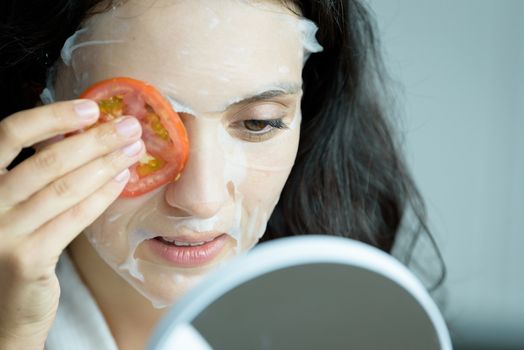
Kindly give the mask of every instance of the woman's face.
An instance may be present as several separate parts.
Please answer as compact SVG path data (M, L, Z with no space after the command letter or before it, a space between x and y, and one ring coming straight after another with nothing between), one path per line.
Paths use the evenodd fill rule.
M56 90L58 99L73 98L94 82L112 77L129 76L153 84L168 98L179 112L188 132L190 147L188 163L180 179L142 196L129 199L118 199L84 232L98 254L124 278L157 306L168 305L212 267L253 246L261 236L295 160L298 145L300 125L301 74L304 58L304 42L298 17L274 2L172 0L168 1L130 1L109 11L92 17L84 26L86 30L77 36L70 61L66 57L58 72ZM211 241L201 246L179 247L161 242L158 236L177 241L178 245Z

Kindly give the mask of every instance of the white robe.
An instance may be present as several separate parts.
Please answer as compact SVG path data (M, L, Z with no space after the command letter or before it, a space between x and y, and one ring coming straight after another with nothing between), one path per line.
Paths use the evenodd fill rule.
M57 314L54 322L46 341L45 350L117 350L116 343L102 314L91 293L81 280L67 252L64 252L61 256L56 271L60 284L61 292Z

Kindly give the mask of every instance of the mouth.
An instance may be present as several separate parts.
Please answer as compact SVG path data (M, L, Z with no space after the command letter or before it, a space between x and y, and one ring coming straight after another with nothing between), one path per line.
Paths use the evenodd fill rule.
M152 252L170 265L181 267L198 267L206 265L216 258L223 250L228 239L226 234L215 233L199 237L183 236L172 237L160 236L154 238L147 241L147 244Z
M211 242L209 241L196 242L192 243L178 240L174 240L170 241L168 238L162 237L157 237L153 239L155 239L165 244L172 245L179 247L184 247L191 246L189 247L201 246L205 244Z
M201 237L197 238L189 236L182 236L172 237L160 236L153 238L156 240L169 245L173 245L181 247L194 246L200 246L205 244L211 242L220 236L220 234L216 235L209 235L206 237Z

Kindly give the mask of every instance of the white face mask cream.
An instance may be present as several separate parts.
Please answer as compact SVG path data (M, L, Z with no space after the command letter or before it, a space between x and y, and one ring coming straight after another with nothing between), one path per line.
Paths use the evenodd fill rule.
M57 66L43 95L46 101L74 98L91 84L111 77L128 76L151 83L169 100L184 122L190 142L189 158L181 178L142 196L130 199L118 199L84 233L101 258L157 307L170 305L208 270L235 255L251 248L261 237L295 160L300 132L302 84L301 75L303 65L309 55L322 49L315 39L316 25L273 2L194 0L164 0L160 1L129 1L107 12L93 16L64 45L61 64Z

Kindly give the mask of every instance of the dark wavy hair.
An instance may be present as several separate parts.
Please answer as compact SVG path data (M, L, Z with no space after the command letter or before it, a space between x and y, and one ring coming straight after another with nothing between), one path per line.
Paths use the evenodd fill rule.
M316 23L319 28L317 39L324 48L323 52L311 55L303 70L302 129L297 159L277 205L269 221L263 241L289 235L320 234L343 236L365 242L391 253L395 245L401 261L418 271L430 290L440 285L445 277L445 267L438 249L427 227L424 204L401 155L400 147L394 136L391 117L392 109L388 102L387 77L382 64L375 24L369 10L360 0L280 0L283 5ZM88 0L72 0L34 1L3 1L0 5L0 94L1 98L0 117L35 106L45 83L47 70L58 58L64 42L79 26L83 20L94 13L104 11L113 5L112 1ZM420 241L435 254L421 260L417 266L413 256ZM17 161L27 157L27 153L21 155Z

